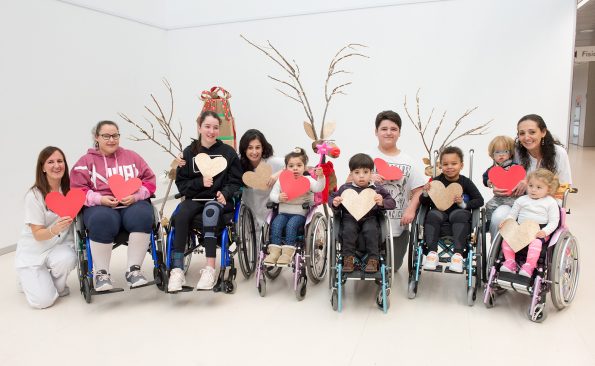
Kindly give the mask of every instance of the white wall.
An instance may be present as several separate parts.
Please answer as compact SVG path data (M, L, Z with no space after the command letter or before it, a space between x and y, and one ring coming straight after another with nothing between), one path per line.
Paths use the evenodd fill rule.
M27 189L34 182L34 171L37 155L44 146L57 145L65 151L69 163L73 164L91 145L91 126L101 119L112 119L118 121L117 112L121 111L140 116L143 104L148 101L148 92L160 89L160 80L165 71L165 32L117 18L54 1L30 0L3 0L0 15L0 42L2 49L0 60L0 99L2 106L0 117L3 133L0 149L4 160L0 196L0 230L3 234L0 244L0 249L16 243L23 224L23 199ZM134 148L140 152L153 151L135 142ZM131 129L122 125L122 133L128 135ZM160 156L148 159L156 165ZM127 146L133 143L123 141Z
M394 109L404 117L403 100L406 94L412 107L416 90L421 87L422 113L426 117L434 106L437 114L448 111L446 129L467 107L480 106L462 127L471 126L494 118L489 136L464 139L457 143L466 150L476 148L475 181L491 163L485 151L490 138L498 134L514 135L517 121L525 114L537 113L543 116L554 134L565 142L568 128L575 12L574 0L497 0L481 1L459 0L275 19L168 32L171 59L168 73L178 95L179 116L189 123L194 120L200 107L197 98L201 90L218 84L230 90L233 96L231 103L240 135L248 128L259 128L272 141L278 154L283 155L293 146L307 146L309 142L301 126L305 117L301 106L274 91L276 84L267 78L267 74L286 77L281 69L257 50L240 39L239 33L261 44L268 39L288 57L296 60L301 69L306 90L319 119L323 108L323 84L329 61L337 49L350 41L368 45L369 60L352 59L344 66L354 72L347 96L338 96L331 106L329 118L338 122L336 138L343 152L337 163L340 182L346 177L348 157L375 145L373 122L376 113L385 109ZM405 119L399 147L421 161L423 150L420 139L410 123Z
M467 107L480 106L467 122L469 126L495 118L490 136L461 140L460 145L463 149L477 148L475 180L490 163L483 150L494 134L514 134L516 121L526 113L539 113L545 118L554 134L566 141L569 112L575 9L574 0L455 0L263 20L166 32L60 2L37 0L4 0L0 18L0 38L4 54L0 61L0 99L3 103L2 124L6 132L0 148L6 160L1 192L3 206L0 216L0 229L6 234L0 241L0 249L15 243L22 226L22 198L32 181L36 155L43 146L54 144L63 147L71 164L90 146L90 128L97 120L109 118L121 122L116 112L126 112L140 120L151 91L164 100L161 76L168 77L175 91L176 116L184 125L187 137L195 132L195 118L202 105L198 98L200 91L214 85L225 86L232 94L232 109L236 118L240 135L248 128L260 128L273 143L279 156L286 153L291 146L310 144L300 126L305 117L299 105L274 91L275 85L265 75L285 76L271 61L240 39L240 32L258 43L268 39L300 64L307 92L319 119L323 105L323 83L329 61L338 48L349 42L367 43L369 60L352 59L344 66L354 72L347 96L338 96L329 110L329 118L338 122L336 138L344 153L337 163L339 179L344 179L348 157L375 144L372 119L382 109L394 109L404 117L402 103L405 94L412 101L418 88L422 88L422 114L426 116L433 106L439 112L448 110L447 122L452 123ZM170 159L151 144L123 141L124 145L139 151L156 171L165 170ZM423 154L419 137L406 119L399 147L419 160ZM134 131L121 123L123 136Z

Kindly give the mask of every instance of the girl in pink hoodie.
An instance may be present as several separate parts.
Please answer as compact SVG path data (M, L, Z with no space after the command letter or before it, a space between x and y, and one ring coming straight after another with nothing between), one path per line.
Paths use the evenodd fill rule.
M117 124L111 121L100 121L93 130L95 147L91 149L75 163L70 174L71 180L71 188L80 188L86 192L86 207L83 211L83 221L89 233L91 252L95 277L95 291L105 291L113 289L109 272L109 266L114 238L123 229L130 233L128 243L128 270L125 275L128 284L132 287L144 286L147 282L140 269L150 242L150 234L154 220L152 207L148 199L156 190L156 177L144 160L136 153L119 146L120 133ZM119 173L126 181L137 176L142 182L141 187L135 192L119 201L113 195L108 184L108 177Z

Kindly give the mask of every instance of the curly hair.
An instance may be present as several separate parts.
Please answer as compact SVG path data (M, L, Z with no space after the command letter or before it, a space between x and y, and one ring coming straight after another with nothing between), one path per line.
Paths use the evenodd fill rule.
M545 135L540 143L541 156L542 156L540 167L544 168L553 172L557 171L556 161L555 163L556 154L555 145L563 146L559 141L555 139L547 128L546 124L542 117L536 114L529 114L521 118L517 124L517 131L520 124L521 123L528 120L536 123L541 132L545 131ZM528 150L520 142L518 138L518 132L515 146L518 153L520 164L528 171L530 164L530 158Z

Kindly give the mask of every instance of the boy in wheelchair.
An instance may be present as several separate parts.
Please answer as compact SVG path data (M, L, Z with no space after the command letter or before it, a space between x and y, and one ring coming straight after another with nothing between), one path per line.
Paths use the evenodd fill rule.
M482 207L484 203L483 197L473 182L468 178L460 174L463 167L463 153L461 149L450 145L442 151L439 160L443 172L433 179L443 183L446 188L453 182L462 185L463 195L454 198L453 203L447 210L441 211L436 208L428 194L430 183L425 184L420 200L421 205L433 207L428 212L425 219L424 238L428 252L423 268L427 270L436 270L439 261L438 248L438 242L441 236L442 225L447 225L451 228L454 244L454 255L450 258L449 271L463 273L463 252L467 242L467 238L471 232L471 221L472 215L471 210Z
M377 219L377 215L380 210L391 210L396 207L396 203L387 190L380 186L375 186L371 180L374 163L370 156L361 153L355 155L350 159L349 166L352 182L343 184L340 188L329 197L329 204L340 218L341 222L339 235L342 239L343 273L350 273L355 270L356 258L356 247L359 236L365 244L365 256L367 260L363 269L367 273L374 273L378 271L379 259L379 227ZM342 204L343 199L340 194L349 189L359 193L368 188L372 189L377 193L374 197L375 206L360 219L356 220Z

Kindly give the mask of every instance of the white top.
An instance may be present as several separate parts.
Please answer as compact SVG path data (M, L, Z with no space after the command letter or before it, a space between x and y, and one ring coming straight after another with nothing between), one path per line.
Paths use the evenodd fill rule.
M265 221L268 215L269 211L266 206L272 188L267 190L259 190L244 186L242 194L242 201L246 206L250 208L255 218L257 227L260 227ZM283 169L285 165L283 158L273 156L262 161L272 166L272 175Z
M272 201L280 204L279 205L279 213L306 215L307 210L303 209L302 204L306 202L313 202L313 196L312 192L316 193L320 192L324 189L326 181L324 176L322 176L316 180L310 176L304 176L310 181L310 191L294 199L284 203L279 203L279 197L281 190L280 180L277 180L271 191L269 196Z
M525 221L533 221L541 225L548 224L541 230L545 231L546 235L549 235L557 228L560 216L560 210L556 200L553 197L549 196L539 199L533 199L526 195L516 199L508 216L507 219L514 219L521 223Z
M15 264L16 268L20 268L32 266L38 266L43 264L49 251L57 245L69 245L73 246L74 242L73 229L73 225L66 231L48 240L42 241L37 241L34 237L30 225L38 225L48 227L56 223L59 218L55 213L47 209L41 193L36 187L27 192L25 199L25 224L17 244L15 259Z
M391 195L396 202L396 208L387 212L390 220L394 236L400 236L407 227L401 226L400 221L404 211L409 206L411 195L411 191L416 188L421 187L428 181L418 168L419 164L414 164L413 158L401 151L398 155L394 156L386 155L377 148L366 153L374 159L380 158L386 161L389 166L397 166L403 173L403 177L399 180L387 180L383 186Z
M557 171L555 172L558 176L560 184L568 184L572 185L571 169L567 152L561 145L555 145L555 162ZM539 168L537 159L536 159L529 154L530 161L530 165L527 173L534 171ZM516 151L514 161L515 163L520 164L518 157L518 153Z

